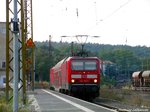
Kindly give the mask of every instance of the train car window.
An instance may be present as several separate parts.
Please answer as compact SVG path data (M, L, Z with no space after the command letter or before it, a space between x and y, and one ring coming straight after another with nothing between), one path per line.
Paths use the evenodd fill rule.
M97 66L96 61L85 61L85 70L96 70Z
M83 62L81 61L72 61L72 70L83 70L84 66L83 68Z

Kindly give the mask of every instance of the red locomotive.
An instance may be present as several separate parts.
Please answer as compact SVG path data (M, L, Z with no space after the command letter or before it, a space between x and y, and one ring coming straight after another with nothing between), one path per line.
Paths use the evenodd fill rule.
M92 98L92 99L99 96L100 82L100 60L96 57L70 57L66 58L57 63L54 67L50 69L50 87L58 91L66 94L70 94L75 96L77 95L81 95L87 98Z

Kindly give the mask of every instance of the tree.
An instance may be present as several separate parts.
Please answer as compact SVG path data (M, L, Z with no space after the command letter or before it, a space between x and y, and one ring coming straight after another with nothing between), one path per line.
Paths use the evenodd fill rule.
M107 73L109 72L109 74L111 69L111 74L115 75L124 74L128 76L128 75L132 74L133 71L138 71L136 70L140 68L137 66L136 68L135 65L139 65L140 63L139 59L136 57L132 51L125 49L113 49L115 50L105 52L105 51L101 53L98 54L100 54L99 57L100 57L104 60L109 60L116 64L116 68L113 68L113 65L112 67L108 66L107 68L107 70L108 68ZM117 70L119 71L116 71ZM120 74L117 74L118 73Z

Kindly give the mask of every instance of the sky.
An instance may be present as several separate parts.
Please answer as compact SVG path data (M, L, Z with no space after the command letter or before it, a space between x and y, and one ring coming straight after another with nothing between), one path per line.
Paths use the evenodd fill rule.
M150 0L33 0L33 35L34 41L44 41L49 39L49 35L53 36L52 37L52 41L58 41L56 42L64 41L73 42L71 41L77 42L85 42L86 38L85 36L81 38L78 37L79 41L75 37L76 35L89 35L86 42L98 43L101 44L124 45L128 45L135 46L139 45L144 46L150 46ZM5 0L1 0L0 7L1 7L0 12L0 21L5 21ZM91 36L99 36L99 38L94 38ZM69 36L65 38L61 38L61 36Z

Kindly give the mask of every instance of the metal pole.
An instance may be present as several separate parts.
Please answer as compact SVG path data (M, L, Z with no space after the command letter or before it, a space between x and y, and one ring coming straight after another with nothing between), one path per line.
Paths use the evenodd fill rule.
M35 72L36 70L35 65L36 55L35 57L36 53L35 55L36 50L35 52L36 48L34 48L34 78L33 76L34 80L33 78L35 84ZM35 86L35 85L34 84L34 86Z
M26 68L25 63L25 57L26 59L25 54L25 32L24 27L25 29L24 22L25 22L24 17L25 16L24 13L24 0L21 0L21 24L22 22L21 27L21 34L22 48L21 52L22 56L21 55L22 59L22 78L21 76L22 80L23 87L21 91L22 95L22 98L23 104L26 104L26 70L25 72Z
M49 58L51 54L51 35L49 35Z
M17 28L16 22L18 25L17 10L17 0L14 0L14 11L13 26L14 24L13 29L14 33L13 34L13 38L14 36L13 41L13 49L14 53L13 54L14 59L13 62L13 69L14 67L13 76L14 76L13 81L13 112L18 112L18 74L19 72L18 61L19 63L18 58L18 34L19 33L15 32Z
M13 112L17 112L18 108L18 71L19 73L18 66L18 38L16 34L14 34L13 45L14 52L13 56L14 58L13 65L14 71L13 76L14 74L13 83L13 97L14 95L13 100Z
M73 52L74 46L73 47L74 43L75 42L72 42L71 45L71 55L74 56L74 50Z
M31 70L32 74L31 72L32 85L32 91L34 91L34 69L35 71L34 60L35 62L34 57L35 50L36 49L32 48L32 72Z
M8 104L9 98L9 57L10 59L9 50L9 0L6 0L6 100Z

